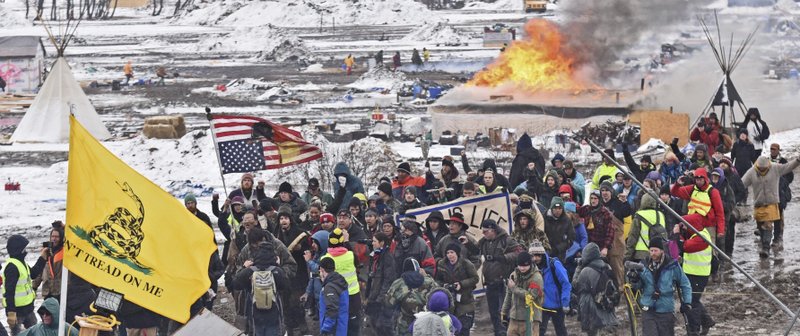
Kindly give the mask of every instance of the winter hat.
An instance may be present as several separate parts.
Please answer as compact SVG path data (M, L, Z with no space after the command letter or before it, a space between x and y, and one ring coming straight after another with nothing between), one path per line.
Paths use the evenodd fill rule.
M292 219L292 208L286 205L281 205L278 209L278 218L283 217L288 217L288 218Z
M643 162L652 163L652 159L650 155L646 154L644 155L643 155L640 161Z
M308 188L310 189L314 189L319 188L320 184L318 179L316 178L310 178L308 182Z
M590 242L583 248L581 261L581 265L585 266L589 264L593 261L601 258L599 246L595 243Z
M373 209L368 209L365 213L365 217L373 216L378 217L378 213Z
M402 220L402 227L411 231L415 233L419 232L418 231L419 225L415 220L408 217L407 217Z
M749 136L748 132L746 128L739 128L736 133L737 135L737 137L743 134Z
M414 186L407 186L404 190L403 194L411 194L416 196L417 194L417 188Z
M390 183L388 182L381 182L378 187L378 189L379 191L391 196L392 194L392 187Z
M197 203L196 196L192 193L190 192L186 194L184 198L184 203L187 203L192 202Z
M606 154L612 158L615 158L615 150L610 148L606 149L604 151L605 155Z
M26 238L19 234L15 234L8 238L6 249L10 257L17 256L23 253L29 242Z
M565 159L565 157L560 153L556 153L552 159L551 158L551 163L554 167L556 161L561 161L563 164L563 162Z
M612 185L609 181L605 181L601 183L599 189L600 191L607 190L611 191L613 195L614 189Z
M671 193L670 186L666 184L662 186L660 190L660 194L666 194L671 195Z
M440 224L443 224L444 223L444 219L443 215L440 211L436 210L438 211L432 211L429 216L425 219L426 224L430 222L429 221L433 219L438 220Z
M464 217L462 213L453 213L449 218L449 223L459 223L461 226L462 230L466 230L468 227L464 220Z
M761 172L765 172L770 168L771 162L768 157L764 156L759 156L761 157L758 157L755 163L755 168Z
M335 219L332 213L324 213L320 215L320 223L327 222L335 223Z
M334 272L335 270L335 262L333 258L327 257L325 258L321 258L319 264L319 268L323 269L324 270L328 273Z
M532 258L531 254L526 251L523 251L518 254L517 259L517 266L530 266L532 263Z
M418 288L422 286L424 282L424 277L418 272L418 266L416 271L409 271L401 273L401 278L409 289L413 289Z
M711 112L709 115L710 120L711 119L718 120L718 117L716 113L715 112Z
M530 244L529 248L528 249L528 253L532 255L540 254L544 254L546 253L545 249L542 244L538 239L534 239Z
M695 153L698 151L702 151L706 153L708 153L708 148L706 144L700 143L695 146Z
M715 175L719 177L725 176L724 175L724 173L721 168L715 168L711 173L712 176Z
M574 165L573 161L569 160L565 160L562 165L563 165L563 168L566 169L571 168L569 169L574 169Z
M551 199L551 205L550 209L557 207L563 208L564 206L564 200L560 197L556 196Z
M445 156L442 160L442 166L449 166L453 172L454 171L456 174L457 176L458 172L458 171L453 162L453 158L449 156Z
M430 296L427 303L427 310L431 312L447 312L450 308L450 296L443 290L439 289L434 291Z
M420 268L419 262L415 259L410 257L406 258L403 262L402 268L402 272L418 272Z
M343 230L340 228L335 228L329 235L329 248L338 247L340 247L344 245Z
M720 164L724 163L728 165L729 167L733 167L733 165L731 159L726 156L723 156L719 161Z
M445 252L449 251L453 251L458 255L460 255L461 251L461 247L459 244L453 243L451 243L446 246Z
M597 199L602 199L600 192L600 190L593 190L590 194L590 199L592 195L593 196L599 198Z
M280 184L279 189L279 193L282 192L290 193L291 194L293 192L291 183L286 182L284 182Z
M652 179L650 180L656 181L661 180L661 174L657 171L651 171L646 175L646 179Z
M409 163L408 162L404 162L400 164L399 164L396 170L397 171L404 172L410 175L411 173L411 168Z
M492 229L497 230L498 228L498 226L495 220L489 219L485 219L481 224L481 228L484 229Z
M664 239L658 236L656 236L651 238L649 244L649 248L658 248L662 250L664 250Z
M251 173L244 173L241 178L241 181L247 180L249 179L252 183L254 180L254 175Z
M244 203L244 198L241 196L236 196L232 198L231 204L233 205L240 204L238 205L243 205Z
M391 185L391 179L388 177L384 176L379 179L379 184L382 183L387 182L385 183L390 183Z

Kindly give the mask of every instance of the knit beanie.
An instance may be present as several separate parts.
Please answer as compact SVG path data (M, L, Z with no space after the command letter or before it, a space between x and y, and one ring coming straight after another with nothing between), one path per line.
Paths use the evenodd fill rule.
M449 251L453 251L458 255L460 255L461 251L461 247L459 244L453 243L451 243L447 245L445 252Z
M293 191L292 186L291 184L287 182L284 182L280 184L279 188L279 192L283 192L292 193Z
M530 266L532 263L532 258L531 254L526 251L525 251L518 253L517 260L517 266Z
M343 235L343 230L339 228L336 228L330 233L329 238L329 248L338 247L339 247L343 246L344 242Z
M197 203L196 196L192 193L190 192L186 194L184 198L184 203L187 203L192 202Z
M399 165L398 166L396 170L402 172L404 172L410 175L411 173L411 168L409 163L408 162L404 162Z
M388 182L381 182L378 188L379 191L391 196L392 194L392 187L390 183Z
M663 250L664 250L664 239L658 236L651 238L649 244L649 248L657 248Z

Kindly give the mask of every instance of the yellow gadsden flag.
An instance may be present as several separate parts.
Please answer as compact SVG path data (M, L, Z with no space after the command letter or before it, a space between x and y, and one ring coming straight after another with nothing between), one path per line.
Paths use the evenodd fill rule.
M66 228L63 263L68 269L94 285L124 294L125 299L166 317L184 323L190 318L189 307L209 289L208 267L211 254L216 249L212 229L184 208L178 200L127 165L104 147L84 128L70 116L70 137Z

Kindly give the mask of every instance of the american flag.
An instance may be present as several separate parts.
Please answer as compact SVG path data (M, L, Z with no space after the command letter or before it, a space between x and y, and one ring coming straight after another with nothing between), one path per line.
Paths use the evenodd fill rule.
M223 174L238 172L248 172L267 169L275 169L312 161L323 157L320 149L304 140L300 133L258 117L221 115L212 115L211 122L213 134L217 140L221 167Z

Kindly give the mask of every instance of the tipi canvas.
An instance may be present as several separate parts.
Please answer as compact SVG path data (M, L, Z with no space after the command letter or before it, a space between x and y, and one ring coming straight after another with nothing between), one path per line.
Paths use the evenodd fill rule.
M74 113L78 121L96 138L100 140L109 139L111 135L101 120L95 109L73 76L66 60L62 57L58 57L43 86L11 137L11 142L36 142L59 143L67 142L69 138L69 116L70 112Z

